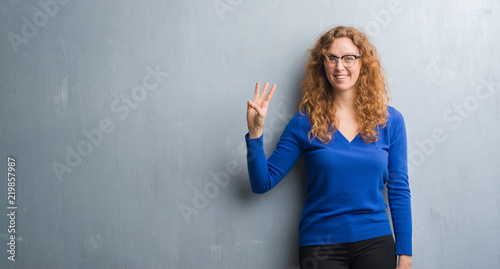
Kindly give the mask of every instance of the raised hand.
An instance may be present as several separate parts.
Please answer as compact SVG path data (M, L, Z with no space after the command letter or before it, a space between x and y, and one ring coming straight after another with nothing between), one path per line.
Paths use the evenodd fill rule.
M270 90L266 95L267 90L269 86L268 82L265 83L261 93L260 90L260 82L257 82L255 88L254 101L248 100L247 105L247 121L249 132L249 138L257 138L261 136L263 132L263 127L267 113L268 106L271 99L276 88L276 84L273 84Z

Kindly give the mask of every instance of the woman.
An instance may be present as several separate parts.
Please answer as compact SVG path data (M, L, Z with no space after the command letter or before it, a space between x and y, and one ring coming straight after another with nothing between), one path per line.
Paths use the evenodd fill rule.
M323 34L310 51L309 61L306 66L306 76L302 83L303 96L298 111L286 126L275 150L267 161L263 148L263 128L268 106L276 87L272 86L267 94L269 83L266 82L260 93L260 83L256 84L254 100L249 100L247 106L247 121L249 131L246 135L248 171L252 190L256 193L264 193L274 187L291 169L299 157L303 154L308 178L307 193L299 226L299 259L301 268L337 268L404 269L411 268L412 241L411 208L407 169L407 148L405 123L401 113L388 104L389 99L386 89L386 81L376 50L364 34L352 27L339 26ZM385 209L383 190L386 184L395 237L394 241ZM396 268L396 255L400 256Z

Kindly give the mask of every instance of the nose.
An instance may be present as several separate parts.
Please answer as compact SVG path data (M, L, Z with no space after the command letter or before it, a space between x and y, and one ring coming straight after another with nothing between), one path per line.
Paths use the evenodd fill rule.
M337 62L334 62L334 65L335 69L342 70L345 68L342 62L342 59L339 58L338 60L337 58Z

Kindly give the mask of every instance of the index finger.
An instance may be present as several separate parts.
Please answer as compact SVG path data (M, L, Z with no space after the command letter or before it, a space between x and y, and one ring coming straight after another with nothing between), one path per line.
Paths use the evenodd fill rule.
M260 88L260 82L257 82L255 87L254 100L254 101L258 99Z

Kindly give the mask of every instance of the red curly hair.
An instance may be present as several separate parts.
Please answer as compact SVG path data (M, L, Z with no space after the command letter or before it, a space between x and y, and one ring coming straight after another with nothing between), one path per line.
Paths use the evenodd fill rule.
M333 134L337 128L335 126L336 119L333 93L333 89L327 78L322 58L326 57L326 53L336 38L349 37L358 49L360 53L361 66L360 73L355 85L356 89L356 118L359 125L360 134L364 141L368 143L376 142L378 138L376 130L377 126L385 127L388 115L387 106L390 99L386 88L387 82L376 49L369 41L365 34L352 27L338 26L324 33L316 42L315 47L309 50L309 61L306 65L306 75L301 84L303 94L299 109L303 115L307 115L312 127L308 134L310 138L317 138L325 144L329 143Z

